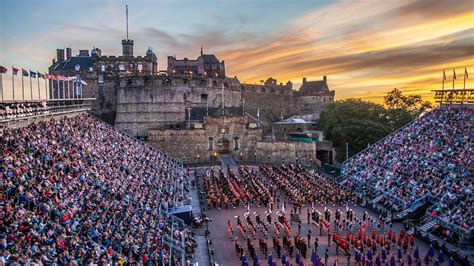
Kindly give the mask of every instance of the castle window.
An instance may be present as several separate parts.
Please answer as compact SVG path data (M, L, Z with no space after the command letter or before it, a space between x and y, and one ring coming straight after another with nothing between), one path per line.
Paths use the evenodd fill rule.
M140 71L140 73L143 69L143 65L142 64L138 64L138 71Z
M129 86L132 85L132 79L128 79L127 82L128 87Z
M201 94L201 102L207 102L208 98L208 94Z
M98 83L104 83L104 75L103 74L99 74L98 81Z
M99 96L104 96L104 85L103 84L99 84L99 92L98 90Z
M224 87L226 88L230 87L229 86L227 82L224 82Z
M183 95L183 100L186 101L187 101L187 95L185 92Z
M188 79L184 79L183 82L184 84L188 84Z
M120 71L124 71L125 70L125 66L123 64L119 64L119 69Z
M213 86L216 87L217 87L218 83L217 85L217 81L214 80L213 82Z
M238 137L234 137L234 150L239 150L240 146L239 148L240 144L239 146L240 142L239 144L239 139Z
M209 151L213 151L213 137L209 137L208 143L209 149Z
M105 65L101 65L101 71L104 72L105 72Z

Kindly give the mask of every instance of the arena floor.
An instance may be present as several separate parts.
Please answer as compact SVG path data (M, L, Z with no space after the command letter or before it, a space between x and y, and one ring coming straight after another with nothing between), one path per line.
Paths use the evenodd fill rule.
M240 216L244 222L244 214L248 209L244 206L240 206L236 208L222 209L216 209L212 207L207 211L203 205L203 212L213 220L209 224L210 238L212 242L211 249L214 249L214 259L221 265L243 265L236 253L234 238L238 237L248 259L249 265L253 265L253 261L249 257L246 241L237 230L237 221L236 216ZM311 210L312 206L305 206L302 210L300 217L301 221L301 235L306 241L308 232L311 229L311 242L308 248L308 256L304 259L305 265L311 265L311 252L314 247L314 238L318 237L319 246L316 254L324 261L325 249L328 248L329 254L329 265L335 265L336 257L340 265L357 265L355 264L353 251L351 255L351 262L348 264L346 256L340 252L336 256L336 249L334 244L331 240L331 245L328 247L328 234L324 232L321 237L318 225L308 224L307 217L307 209ZM259 248L259 236L265 236L257 229L257 238L251 238L261 265L268 265L267 260ZM267 242L269 252L277 263L276 265L281 265L281 259L278 259L272 243L272 238L275 233L274 227L268 230ZM313 207L323 214L325 206L333 212L331 219L333 221L336 209L340 210L345 214L346 206L324 205L318 204ZM252 219L255 223L255 217L254 212L258 212L265 221L265 212L269 209L263 206L251 205L250 210ZM349 204L349 206L355 213L357 217L361 218L365 210L373 217L379 217L369 210L357 205ZM422 259L430 246L426 243L416 239L415 244L419 249L420 256ZM234 233L231 240L227 232L227 220L231 221ZM298 232L298 227L297 223L291 223L291 238ZM394 223L392 230L398 234L403 225ZM390 251L396 257L398 252L396 245L392 245ZM289 259L291 265L296 265L295 258L296 248L293 257ZM290 221L290 207L287 206L286 217ZM276 220L276 209L272 213L272 220ZM288 256L287 250L282 249L282 255ZM280 232L280 243L284 233L282 229ZM408 252L413 255L413 248L409 248ZM198 169L198 174L203 172L204 168ZM280 193L280 197L286 200L285 196ZM436 251L435 258L439 255Z

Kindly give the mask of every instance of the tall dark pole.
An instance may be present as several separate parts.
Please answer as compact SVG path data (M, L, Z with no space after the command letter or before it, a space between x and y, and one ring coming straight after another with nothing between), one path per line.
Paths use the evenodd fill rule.
M127 41L129 39L128 36L128 5L126 5L126 37Z

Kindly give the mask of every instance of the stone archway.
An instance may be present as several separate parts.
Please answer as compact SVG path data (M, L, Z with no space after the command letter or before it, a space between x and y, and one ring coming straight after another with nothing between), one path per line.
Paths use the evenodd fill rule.
M220 154L229 154L230 152L230 142L229 140L225 138L222 138L217 141L217 152Z

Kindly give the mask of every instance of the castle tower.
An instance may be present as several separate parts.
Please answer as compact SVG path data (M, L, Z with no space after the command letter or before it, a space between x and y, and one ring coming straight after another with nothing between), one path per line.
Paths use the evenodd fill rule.
M126 5L126 39L122 40L122 52L123 56L128 56L133 57L133 44L134 44L133 40L130 40L128 34L128 5Z
M122 41L122 50L123 56L128 56L133 57L133 48L134 42L133 40L125 39L123 40Z

